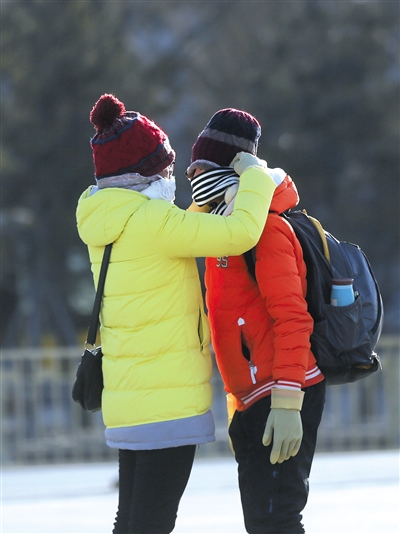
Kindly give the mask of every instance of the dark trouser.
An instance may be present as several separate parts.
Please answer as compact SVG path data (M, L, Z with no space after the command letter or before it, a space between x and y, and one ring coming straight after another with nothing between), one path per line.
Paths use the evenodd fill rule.
M119 505L113 534L169 534L174 529L179 503L188 481L193 463L196 446L192 445L165 449L133 451L129 450L119 450Z
M303 440L298 454L280 464L271 464L269 459L272 445L266 447L261 443L266 421L270 411L271 397L265 397L243 412L235 412L229 431L238 465L239 485L246 529L249 534L296 534L305 532L301 521L302 517L301 512L305 507L308 496L308 479L315 450L318 427L320 423L325 400L325 381L305 389L301 414L303 426Z

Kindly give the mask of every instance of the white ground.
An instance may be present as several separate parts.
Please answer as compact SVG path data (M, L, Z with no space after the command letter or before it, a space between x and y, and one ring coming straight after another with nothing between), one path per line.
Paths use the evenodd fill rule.
M111 532L117 504L117 491L115 487L117 476L117 465L106 464L17 467L5 467L2 471L2 534L21 533L56 534L60 533L87 534L91 533L104 534ZM303 516L307 534L400 534L399 451L380 452L337 454L318 454L315 459L310 480L310 498ZM182 500L174 533L200 533L204 534L231 533L245 533L236 481L236 467L233 458L196 460L190 481Z

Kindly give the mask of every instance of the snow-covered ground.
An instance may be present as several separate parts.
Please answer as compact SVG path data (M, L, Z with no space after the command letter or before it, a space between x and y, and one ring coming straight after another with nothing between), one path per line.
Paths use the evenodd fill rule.
M117 465L108 463L101 464L18 467L5 467L2 471L2 529L2 534L21 533L56 534L60 533L87 534L92 533L103 534L111 532L117 504ZM303 516L307 534L400 534L399 451L385 451L342 454L318 454L315 459L310 480L310 498ZM200 533L204 534L231 533L245 533L236 479L236 467L233 458L196 459L190 481L182 500L174 533Z

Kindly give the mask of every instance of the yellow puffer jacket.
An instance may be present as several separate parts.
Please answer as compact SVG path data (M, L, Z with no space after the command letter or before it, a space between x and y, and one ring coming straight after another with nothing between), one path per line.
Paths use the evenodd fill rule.
M104 387L102 405L107 444L114 448L147 449L202 443L214 440L214 427L210 409L212 397L210 382L212 368L209 350L209 327L204 313L201 290L195 257L237 255L254 246L258 240L264 226L275 185L261 168L253 167L243 172L233 214L229 217L187 212L164 200L151 200L139 192L110 187L90 195L91 187L82 194L77 207L77 220L79 235L88 246L96 285L105 244L114 242L103 297L100 332L103 352Z

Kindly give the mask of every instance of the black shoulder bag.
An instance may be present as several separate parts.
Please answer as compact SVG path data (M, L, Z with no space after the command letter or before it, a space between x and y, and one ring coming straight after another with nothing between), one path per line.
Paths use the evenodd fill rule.
M99 324L99 316L104 287L111 251L112 243L105 247L99 278L94 304L88 330L87 339L85 345L85 349L78 367L76 375L76 379L72 389L72 399L76 402L80 404L83 409L89 412L101 411L101 401L103 386L102 359L103 354L100 346L95 346L97 332ZM90 345L91 349L86 348Z

